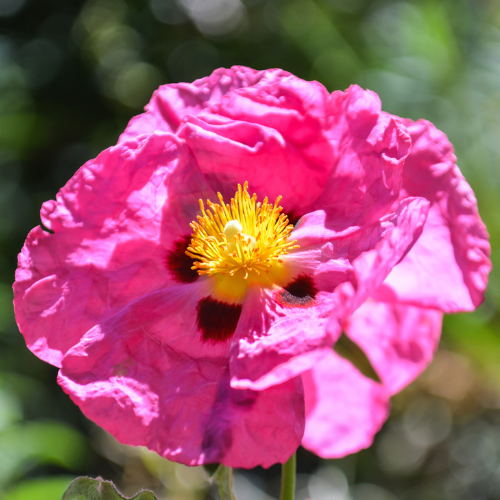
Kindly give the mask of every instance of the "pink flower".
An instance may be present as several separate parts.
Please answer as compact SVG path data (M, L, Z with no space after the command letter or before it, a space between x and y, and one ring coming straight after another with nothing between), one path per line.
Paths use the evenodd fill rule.
M355 86L330 94L318 82L307 82L281 70L256 71L236 66L195 82L160 86L143 114L133 118L118 143L84 165L41 212L44 227L33 228L20 255L14 288L17 321L29 348L40 358L60 368L58 382L85 414L124 443L147 446L167 458L191 465L217 461L233 467L269 466L286 460L300 444L324 457L340 457L368 446L388 415L389 397L412 381L428 364L438 343L443 312L471 311L481 303L490 268L488 234L478 214L474 195L456 166L454 153L445 135L428 122L404 120L381 111L378 95ZM366 377L332 349L343 331L365 351L381 382ZM277 205L296 226L290 227ZM234 198L232 210L223 204Z

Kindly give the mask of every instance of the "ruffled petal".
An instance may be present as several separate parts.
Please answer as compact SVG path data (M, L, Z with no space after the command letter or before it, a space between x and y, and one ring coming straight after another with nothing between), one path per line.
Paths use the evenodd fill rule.
M178 282L176 263L170 256L190 232L189 224L195 217L199 209L198 198L215 196L204 180L186 146L171 134L154 134L142 141L133 141L110 148L83 166L57 195L57 200L44 203L41 212L42 221L48 232L39 227L32 229L20 254L14 289L16 318L29 348L39 357L59 367L62 355L71 347L110 310L121 307L142 295ZM180 248L178 253L182 260L185 248ZM191 261L186 266L188 274ZM196 274L188 279L196 280Z
M239 88L256 85L262 80L271 80L289 75L289 73L279 69L260 71L241 66L234 66L229 69L221 68L214 71L210 76L197 80L192 83L177 83L160 86L154 93L150 102L145 108L146 112L131 119L126 129L119 139L119 143L136 138L141 135L152 133L156 131L175 132L182 120L187 115L197 116L203 109L219 102L226 93Z
M64 389L87 416L122 442L133 445L144 445L167 458L189 465L218 462L228 466L250 468L260 465L268 467L274 463L286 461L299 445L304 426L303 390L300 377L265 391L234 390L229 386L228 342L215 345L202 341L196 322L196 304L206 293L204 281L156 292L138 300L89 331L78 344L64 356L58 381Z
M423 196L431 202L430 213L422 235L411 251L389 276L376 295L380 300L398 302L437 309L447 312L472 311L482 302L491 267L489 235L478 213L476 199L470 187L455 164L456 159L446 135L424 120L413 122L405 120L413 142L412 151L406 162L404 172L404 191L411 196Z
M371 446L375 434L379 431L389 412L389 395L383 386L365 377L347 361L331 351L302 376L305 394L306 416L306 425L302 443L305 448L324 458L338 458Z
M332 157L332 152L325 154L323 159L308 158L299 146L285 140L277 130L257 124L232 120L211 115L201 116L192 118L179 129L178 135L185 140L192 150L202 170L213 189L222 193L227 199L234 195L238 183L249 182L249 191L257 193L259 199L266 197L273 200L284 194L281 204L287 214L302 213L314 202L324 189L332 164L326 161ZM314 142L324 142L325 149L331 148L326 139L318 135Z
M399 207L397 212L385 217L378 223L350 233L336 233L323 226L324 217L319 213L306 216L296 229L298 241L305 244L300 250L283 257L284 262L293 275L304 280L293 287L297 292L290 292L291 288L268 291L260 289L248 292L231 350L231 384L233 388L260 390L285 381L309 369L328 352L341 333L344 321L379 287L391 270L410 248L421 232L427 214L428 202L421 198L406 199ZM295 238L295 230L290 237Z
M416 378L426 367L431 361L438 344L441 332L443 313L437 310L420 308L401 304L385 303L369 299L346 321L344 328L347 335L362 348L384 385L392 395L397 393Z
M374 249L362 253L353 261L354 279L341 284L336 290L337 298L340 309L347 313L344 317L332 315L329 328L339 331L342 327L342 322L376 292L384 280L398 263L411 249L421 234L428 213L429 205L428 201L421 198L407 198L398 207L395 227L384 236Z
M358 85L353 85L344 92L338 91L332 93L328 108L329 122L325 135L335 148L333 159L334 167L322 194L311 209L323 209L329 214L328 226L339 229L354 225L360 225L375 221L387 213L398 197L402 182L403 166L411 147L411 139L406 129L399 119L381 111L381 103L377 94L369 90L363 90Z
M401 185L403 164L410 147L410 138L404 126L391 116L380 112L380 102L374 93L353 86L344 93L328 94L325 88L316 82L307 82L291 75L271 82L264 81L252 87L238 89L225 95L221 100L195 117L189 116L176 133L191 147L201 169L214 189L229 197L235 192L237 184L249 181L251 191L255 191L261 199L266 196L273 200L283 194L282 207L294 219L314 210L323 209L328 213L330 226L340 230L352 225L374 222L387 213L398 198Z
M279 294L256 288L248 291L240 319L232 343L230 363L231 373L231 387L239 389L263 390L292 379L309 368L324 356L336 339L330 335L326 329L331 306L325 294L319 294L308 304L288 307L279 303Z

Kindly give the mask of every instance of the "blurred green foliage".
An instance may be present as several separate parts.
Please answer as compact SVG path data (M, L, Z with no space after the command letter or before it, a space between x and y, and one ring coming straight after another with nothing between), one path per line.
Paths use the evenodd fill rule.
M6 491L0 497L3 500L40 500L45 499L50 500L52 499L59 500L67 489L73 478L65 476L53 476L21 481Z
M242 64L258 68L281 67L303 78L320 80L329 90L344 89L354 82L379 93L385 110L398 115L431 120L448 135L455 146L461 168L478 197L481 214L491 233L494 268L485 304L474 314L446 317L442 347L431 367L421 379L395 398L393 415L371 449L340 461L322 461L302 450L299 455L298 497L363 500L420 499L500 499L500 281L497 252L500 235L500 187L498 138L500 134L500 4L493 0L125 0L1 0L0 5L0 481L1 499L58 498L74 475L84 474L114 479L131 495L141 486L153 488L162 498L198 499L212 494L202 473L168 463L143 450L131 450L115 443L92 426L55 384L56 370L38 360L27 350L13 320L11 286L17 255L29 230L39 223L38 211L42 202L53 197L81 164L115 142L129 119L141 110L158 84L200 78L220 66ZM268 471L240 472L234 478L241 500L276 496L277 467Z

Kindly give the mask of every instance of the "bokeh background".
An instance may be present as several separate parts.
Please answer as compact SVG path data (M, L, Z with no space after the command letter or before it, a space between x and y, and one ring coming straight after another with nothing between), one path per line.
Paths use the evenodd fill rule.
M331 91L356 83L379 93L386 111L415 119L426 117L447 133L455 146L461 168L476 193L482 216L489 228L494 252L500 236L500 3L493 0L153 0L0 0L0 500L57 500L75 475L101 476L112 480L129 496L144 487L154 490L160 499L198 500L217 498L203 470L170 463L145 450L121 446L86 419L56 384L56 370L28 352L13 320L11 287L18 253L29 230L39 223L39 205L54 196L80 165L114 143L130 118L141 110L158 84L197 79L219 67L240 64L262 69L280 66L305 79L319 80ZM321 460L302 449L298 454L298 499L333 500L500 500L500 275L495 267L484 305L474 313L446 318L441 346L431 366L422 377L394 399L392 414L371 448L341 460ZM238 500L269 500L278 496L280 467L235 472Z

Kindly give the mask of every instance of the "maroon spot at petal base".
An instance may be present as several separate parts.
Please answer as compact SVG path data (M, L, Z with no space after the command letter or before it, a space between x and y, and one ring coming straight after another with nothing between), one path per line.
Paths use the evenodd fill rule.
M188 235L175 242L173 250L170 250L167 254L165 262L167 268L172 274L175 280L182 283L193 283L199 276L197 271L192 269L193 263L193 259L185 253L192 238Z
M299 213L301 212L289 211L287 214L290 225L291 224L295 226L303 214Z
M219 301L209 296L201 299L197 306L197 325L202 334L202 341L214 344L228 340L234 333L238 323L242 308L240 304L229 304Z
M296 279L284 287L284 290L277 294L277 302L283 307L291 308L293 307L306 308L312 306L318 291L311 277L306 275L299 275Z

